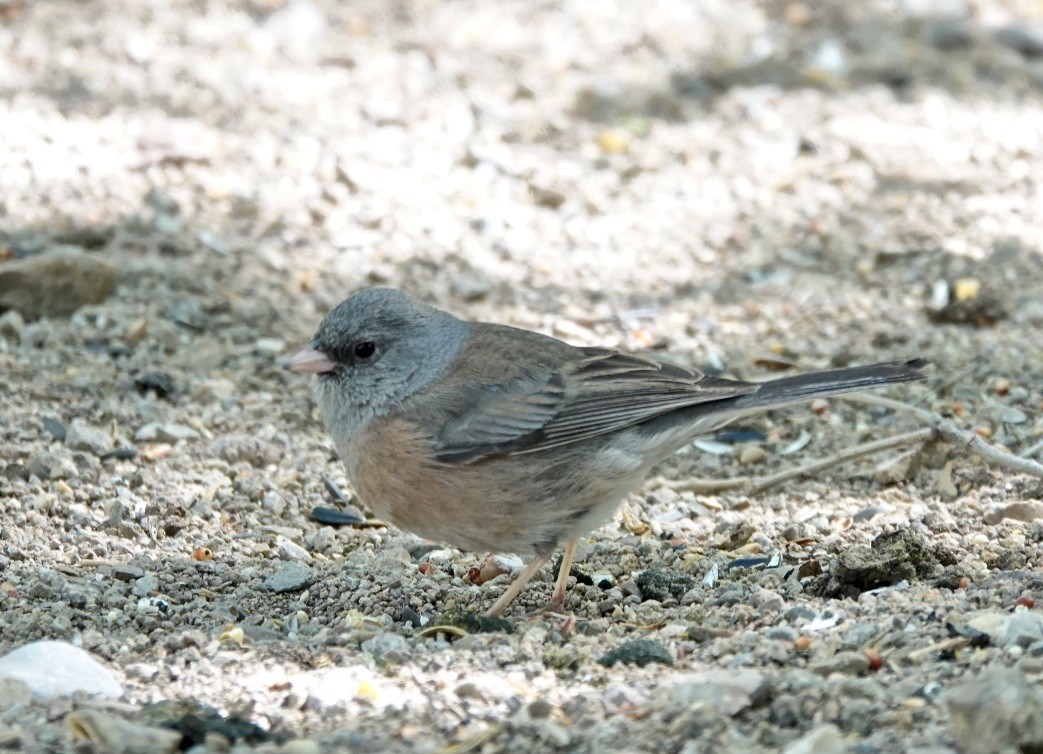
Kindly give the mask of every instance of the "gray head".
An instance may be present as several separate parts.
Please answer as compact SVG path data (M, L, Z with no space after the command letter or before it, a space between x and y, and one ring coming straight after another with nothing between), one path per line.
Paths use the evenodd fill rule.
M386 288L373 288L356 293L335 307L323 320L309 346L291 359L287 366L295 371L315 374L314 392L328 428L339 443L366 426L374 417L384 415L445 371L466 340L469 325L450 314L428 306L400 291Z

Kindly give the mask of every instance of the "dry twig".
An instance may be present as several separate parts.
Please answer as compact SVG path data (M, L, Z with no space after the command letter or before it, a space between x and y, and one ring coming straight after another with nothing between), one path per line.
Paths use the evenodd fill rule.
M1043 451L1043 438L1040 441L1019 453L1020 456L1026 458L1032 458Z
M954 445L962 445L991 464L1043 478L1043 465L1026 457L1015 455L1004 449L989 444L972 432L960 429L952 422L937 414L901 402L875 395L852 395L843 397L847 400L889 408L893 410L910 413L929 423L939 439Z
M762 477L745 476L719 480L705 479L668 480L664 485L674 490L705 494L734 490L743 490L751 494L759 492L791 479L813 474L847 461L883 451L938 439L955 446L961 446L984 459L987 463L1043 478L1043 464L1033 461L1030 456L1038 449L1034 447L1019 456L987 443L974 433L959 428L954 423L940 415L909 404L875 395L858 394L843 396L845 400L882 407L912 415L929 426L920 429L847 448L837 453L801 466Z

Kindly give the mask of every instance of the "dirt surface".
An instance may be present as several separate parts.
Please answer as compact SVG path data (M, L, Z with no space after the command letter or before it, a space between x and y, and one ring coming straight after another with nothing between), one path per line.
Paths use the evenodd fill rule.
M785 367L808 369L922 355L933 362L927 382L886 391L888 396L941 414L1014 452L1041 456L1043 432L1043 29L1036 2L553 2L27 2L0 0L0 655L39 638L72 642L117 673L123 697L32 699L19 684L0 685L0 745L16 751L284 751L867 752L1028 751L1043 747L1043 627L1041 559L1043 480L986 464L961 448L934 442L856 461L759 493L694 494L674 482L769 473L922 425L914 415L839 401L770 414L668 460L611 523L584 540L563 616L527 616L547 601L553 575L548 567L491 632L466 617L490 605L511 576L475 587L467 574L484 559L376 525L334 527L311 519L313 509L357 507L303 379L280 368L333 304L365 285L395 285L464 316L543 330L578 344L616 345L756 380Z

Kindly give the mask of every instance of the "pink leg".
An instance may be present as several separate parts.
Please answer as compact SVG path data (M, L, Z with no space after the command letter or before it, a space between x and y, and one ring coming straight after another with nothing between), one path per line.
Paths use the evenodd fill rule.
M550 558L552 553L538 555L527 565L506 591L489 609L485 614L490 617L499 617L507 607L518 595L539 570Z
M568 579L578 544L577 540L569 540L566 544L563 552L561 565L559 569L551 599L547 610L556 610L562 607Z

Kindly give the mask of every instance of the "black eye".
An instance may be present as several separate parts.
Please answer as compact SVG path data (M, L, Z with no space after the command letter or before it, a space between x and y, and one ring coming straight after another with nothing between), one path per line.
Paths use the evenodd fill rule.
M376 347L374 342L370 341L364 341L355 345L354 350L354 355L360 359L368 359L375 353Z

